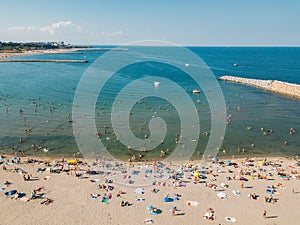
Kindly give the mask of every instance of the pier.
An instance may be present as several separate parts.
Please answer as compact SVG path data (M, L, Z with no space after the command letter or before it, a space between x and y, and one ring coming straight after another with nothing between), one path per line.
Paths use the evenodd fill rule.
M300 85L274 80L269 80L251 79L232 76L222 76L218 78L220 79L218 80L243 84L251 86L268 91L299 99L300 99Z

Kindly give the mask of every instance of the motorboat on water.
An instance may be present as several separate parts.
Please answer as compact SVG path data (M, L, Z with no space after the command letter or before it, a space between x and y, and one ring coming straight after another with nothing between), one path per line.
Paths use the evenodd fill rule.
M196 89L194 89L193 92L193 94L199 94L200 92L200 90Z
M155 83L154 81L154 86L157 87L160 85L160 82L156 81Z

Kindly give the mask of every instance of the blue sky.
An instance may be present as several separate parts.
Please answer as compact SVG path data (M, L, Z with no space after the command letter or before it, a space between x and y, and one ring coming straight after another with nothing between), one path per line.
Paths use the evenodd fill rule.
M121 44L143 40L157 40L168 41L183 45L300 45L300 0L192 0L188 1L170 0L118 0L74 0L70 1L48 0L41 1L35 0L7 0L1 2L0 26L0 41L58 41L62 40L74 44Z

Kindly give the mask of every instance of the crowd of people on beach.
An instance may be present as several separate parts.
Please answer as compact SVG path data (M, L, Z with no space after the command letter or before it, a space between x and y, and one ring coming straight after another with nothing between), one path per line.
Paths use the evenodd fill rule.
M176 203L185 199L180 193L173 191L193 185L200 185L205 189L210 189L215 192L220 199L227 198L229 189L231 188L230 182L235 181L240 182L241 189L248 189L247 184L254 180L274 180L274 177L279 178L282 182L266 186L265 196L260 196L254 192L247 194L250 199L259 201L262 197L264 203L276 204L279 200L278 190L286 190L283 182L292 179L300 180L300 163L296 160L289 160L292 162L287 166L283 166L281 160L271 161L264 159L260 160L248 158L242 159L239 163L235 160L220 160L215 158L206 166L193 162L175 165L171 163L167 165L156 161L147 166L147 173L152 173L161 169L166 172L167 176L165 180L154 180L152 183L153 187L151 191L154 195L163 190L169 192L162 201L174 204L170 209L170 215L184 215L185 212L177 213L180 211ZM113 168L113 173L105 170L108 162L101 162L89 164L83 160L75 159L68 160L64 159L51 161L16 157L9 158L1 155L0 161L2 165L1 173L4 173L8 179L10 173L19 173L25 182L31 181L38 182L40 178L39 174L66 174L78 179L88 178L90 182L95 184L95 193L91 193L88 197L91 199L101 199L101 203L107 203L113 199L120 199L120 207L128 207L134 205L134 199L126 199L127 190L118 189L120 186L115 182L114 178L118 172L125 175L123 178L126 185L131 186L138 169L144 166L142 165L129 164L127 168L134 168L134 172L124 171L124 167L119 167ZM40 204L50 206L55 201L44 193L45 189L43 186L34 189L29 198L25 192L14 190L6 191L15 185L7 180L1 184L6 196L24 201L32 201L37 199L41 199ZM204 213L204 220L214 221L216 213L212 208L208 208ZM23 169L24 164L33 164L36 169L34 176ZM151 215L158 215L165 212L156 207L150 205L148 210ZM137 188L136 194L143 196L145 191L143 188ZM232 193L237 196L241 195L240 190L232 190ZM228 183L218 183L222 175ZM193 205L198 206L198 202L187 202L187 206ZM138 197L135 201L145 201L144 197ZM159 177L160 173L153 174L154 179ZM296 186L291 192L297 193ZM227 217L227 219L236 220L236 218ZM172 195L170 191L174 192Z

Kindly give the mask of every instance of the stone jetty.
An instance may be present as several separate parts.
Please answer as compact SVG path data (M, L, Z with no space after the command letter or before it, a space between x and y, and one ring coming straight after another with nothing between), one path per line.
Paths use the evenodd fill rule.
M274 80L269 80L251 79L238 77L232 76L222 76L218 78L220 79L219 80L231 82L238 83L255 87L261 89L280 94L288 96L295 98L300 99L300 85Z

